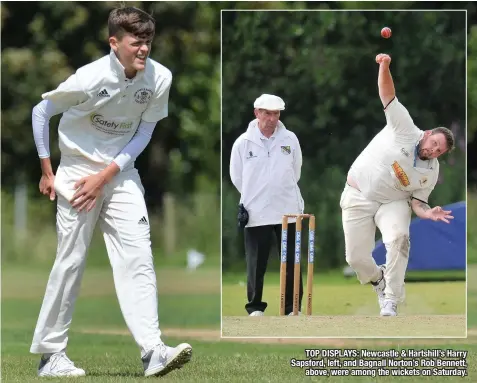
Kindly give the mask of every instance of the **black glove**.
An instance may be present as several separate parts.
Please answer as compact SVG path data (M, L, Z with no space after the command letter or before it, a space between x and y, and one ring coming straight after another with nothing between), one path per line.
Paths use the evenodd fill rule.
M247 225L249 218L249 217L248 213L243 204L240 204L237 218L238 220L238 226L241 228L245 228L246 224Z

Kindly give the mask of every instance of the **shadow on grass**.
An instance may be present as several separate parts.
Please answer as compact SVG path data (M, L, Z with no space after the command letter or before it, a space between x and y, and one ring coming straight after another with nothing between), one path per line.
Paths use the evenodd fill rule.
M144 377L144 373L138 372L134 373L128 372L89 372L88 371L87 376L92 377L123 377L127 378L128 377L133 378L137 378Z

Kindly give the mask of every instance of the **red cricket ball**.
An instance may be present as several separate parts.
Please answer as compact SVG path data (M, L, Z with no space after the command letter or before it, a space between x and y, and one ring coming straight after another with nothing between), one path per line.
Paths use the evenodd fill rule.
M392 33L390 28L388 27L383 27L381 31L381 35L382 37L388 39L386 38L390 38Z

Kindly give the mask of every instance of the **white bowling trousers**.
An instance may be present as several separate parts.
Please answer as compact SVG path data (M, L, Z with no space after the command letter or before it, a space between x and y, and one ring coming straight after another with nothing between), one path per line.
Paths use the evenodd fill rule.
M375 240L376 226L380 231L387 251L386 256L386 268L385 273L386 287L385 292L386 298L400 303L405 299L404 282L408 262L410 246L409 231L411 216L410 200L400 200L382 204L378 202L365 199L360 191L346 184L341 196L340 205L342 209L342 220L345 240L346 260L350 267L355 271L360 282L364 284L377 280L380 276L380 270L372 256L372 252L375 246Z
M89 212L77 212L68 201L74 193L73 184L83 177L98 173L104 165L100 165L89 162L82 157L63 157L56 174L55 187L57 194L57 228L58 244L56 258L48 282L43 302L37 323L30 351L34 353L54 353L66 348L68 340L68 331L71 324L75 303L80 288L87 252L95 226L98 221L103 235L113 272L114 283L122 313L129 329L140 348L142 355L161 342L161 333L159 329L156 279L151 249L149 219L144 199L144 190L137 170L133 167L118 173L112 181L104 187L103 192L94 209Z

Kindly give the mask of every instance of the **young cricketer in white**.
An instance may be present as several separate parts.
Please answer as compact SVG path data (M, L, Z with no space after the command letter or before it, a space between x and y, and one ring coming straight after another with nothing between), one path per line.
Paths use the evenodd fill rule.
M115 286L122 313L129 329L140 348L146 376L164 374L185 364L191 357L191 346L185 343L171 349L162 342L158 318L156 280L151 249L149 220L140 177L133 163L149 142L156 123L168 115L168 101L172 75L168 69L148 57L155 30L155 21L150 15L136 8L127 7L113 10L108 19L111 53L79 69L56 89L42 95L43 100L32 110L33 129L42 169L40 191L52 200L57 196L57 228L58 244L56 260L52 269L31 346L31 352L43 354L38 371L38 376L84 376L86 371L74 366L65 353L75 303L80 287L87 252L96 223L100 224L113 272ZM63 113L59 126L60 163L55 176L50 160L48 136L49 121L52 115Z
M442 127L424 131L417 128L405 107L396 98L394 85L389 68L391 60L390 56L380 53L376 58L379 68L378 81L379 95L384 107L387 124L375 137L353 163L348 173L347 182L340 201L346 249L346 261L357 274L359 280L362 284L371 283L377 293L382 316L397 316L397 304L404 300L404 283L410 248L409 229L412 209L418 217L448 223L453 218L450 211L445 211L438 206L431 209L428 204L428 198L437 183L439 171L438 157L454 148L454 138L451 131ZM376 226L380 231L387 251L386 258L386 265L377 266L372 256L375 240Z

